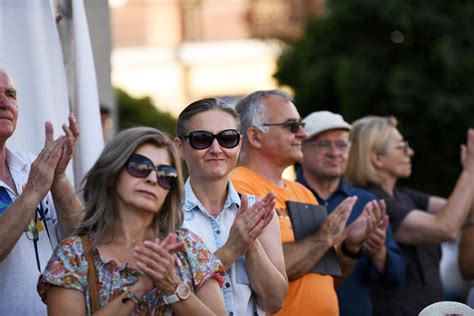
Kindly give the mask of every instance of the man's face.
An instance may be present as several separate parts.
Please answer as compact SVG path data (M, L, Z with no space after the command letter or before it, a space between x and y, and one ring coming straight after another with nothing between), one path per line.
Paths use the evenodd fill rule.
M309 174L314 178L320 178L329 180L336 179L343 175L347 166L348 154L350 145L349 140L349 133L347 130L339 129L329 130L321 133L304 142L303 149L303 154L304 156L302 165L305 173Z
M5 140L9 138L13 133L16 127L18 112L18 108L16 91L9 77L5 73L0 72L0 139Z
M271 157L276 167L282 167L284 168L302 160L303 156L301 149L302 140L307 136L302 125L292 132L289 125L284 124L282 125L267 126L268 130L263 137L262 148L267 156ZM278 96L270 96L263 99L263 103L266 109L266 117L265 124L292 123L297 123L301 122L300 116L294 104Z

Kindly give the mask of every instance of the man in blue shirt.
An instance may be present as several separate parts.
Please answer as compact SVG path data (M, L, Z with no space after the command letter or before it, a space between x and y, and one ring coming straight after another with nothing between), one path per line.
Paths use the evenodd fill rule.
M341 201L350 196L357 196L358 200L354 206L347 225L353 222L361 213L365 205L370 201L376 199L374 195L365 190L351 186L345 182L343 175L347 166L348 153L350 148L349 135L351 125L344 121L342 116L326 111L312 112L302 121L306 124L305 129L308 136L304 142L302 147L304 158L300 168L297 173L297 180L311 190L317 199L320 205L324 205L330 214ZM340 311L340 315L372 315L372 310L370 286L374 283L390 288L396 287L403 281L405 272L405 259L402 252L393 239L392 232L386 215L364 245L364 249L359 257L356 265L350 276L341 284L337 288Z

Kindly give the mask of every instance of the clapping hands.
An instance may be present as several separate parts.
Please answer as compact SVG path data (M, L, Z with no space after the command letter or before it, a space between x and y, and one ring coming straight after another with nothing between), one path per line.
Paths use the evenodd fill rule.
M176 234L171 233L163 240L156 239L153 241L146 240L142 245L134 247L133 257L137 260L137 264L140 270L144 272L144 274L141 279L147 292L148 291L155 287L160 295L170 295L174 292L180 281L179 277L176 275L175 266L176 257L175 253L184 247L184 241L177 241Z

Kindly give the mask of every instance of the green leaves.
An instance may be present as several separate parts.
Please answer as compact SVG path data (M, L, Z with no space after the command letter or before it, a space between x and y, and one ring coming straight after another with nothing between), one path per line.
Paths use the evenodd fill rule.
M400 130L416 150L412 183L425 191L445 195L449 193L459 170L459 144L465 141L466 129L474 124L474 2L465 0L444 1L438 0L427 1L329 0L325 16L310 21L303 36L284 52L278 62L278 70L275 76L279 82L294 89L296 105L303 117L313 111L325 109L343 114L348 122L369 114L384 115L396 115L401 123Z

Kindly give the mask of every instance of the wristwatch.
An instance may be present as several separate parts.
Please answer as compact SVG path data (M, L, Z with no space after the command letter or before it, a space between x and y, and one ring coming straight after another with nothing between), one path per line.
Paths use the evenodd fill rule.
M341 244L341 250L343 254L347 257L351 258L352 259L359 259L362 255L362 247L360 248L358 252L353 252L348 249L344 241Z
M180 283L173 294L168 296L163 296L163 300L166 305L170 305L177 302L188 299L189 298L191 294L191 290L189 286L185 283Z

